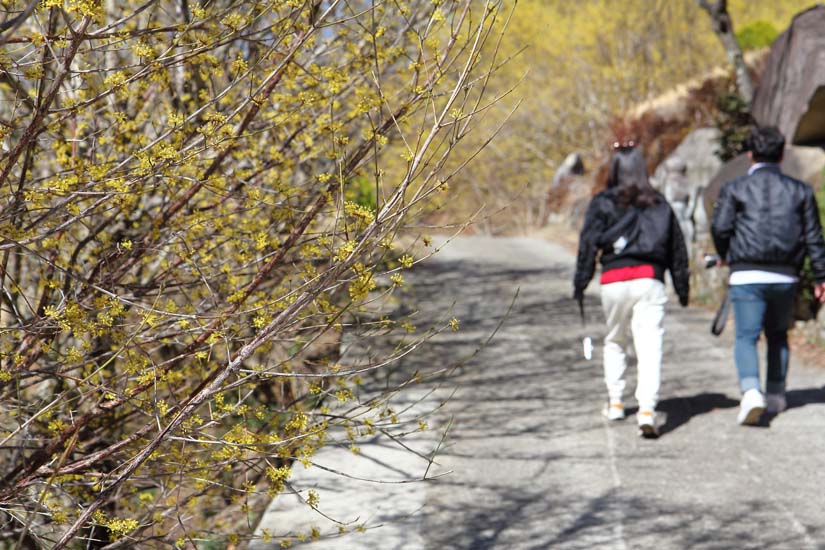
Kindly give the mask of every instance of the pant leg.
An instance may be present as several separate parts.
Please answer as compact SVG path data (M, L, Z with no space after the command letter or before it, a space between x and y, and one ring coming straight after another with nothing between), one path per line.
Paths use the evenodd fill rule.
M787 334L792 322L796 291L796 284L772 284L767 292L767 305L764 325L767 343L767 371L766 392L771 393L784 393L789 363L789 350Z
M628 292L629 280L607 284L601 286L601 298L607 326L607 331L604 341L603 357L604 361L604 380L607 387L608 395L611 401L622 401L625 384L624 375L626 368L626 353L627 337L633 302Z
M729 290L734 312L735 326L736 330L734 350L734 357L739 381L740 389L743 393L751 389L761 390L757 349L757 343L764 323L766 304L763 294L763 290L766 285L756 284L732 285Z
M633 308L631 325L635 350L637 357L637 386L635 394L640 410L654 410L658 402L660 384L664 329L663 326L664 308L667 298L664 283L655 279L641 279L634 282L637 297L637 301Z

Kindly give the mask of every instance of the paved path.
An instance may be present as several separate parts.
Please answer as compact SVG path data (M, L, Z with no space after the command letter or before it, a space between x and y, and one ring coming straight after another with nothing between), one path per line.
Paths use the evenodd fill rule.
M367 530L336 537L337 526L288 495L275 499L259 527L275 534L300 534L317 525L323 537L305 545L312 549L500 549L585 548L620 549L746 548L825 549L825 371L791 363L789 410L761 428L735 426L738 398L730 349L730 328L721 340L708 335L709 313L670 305L666 319L666 354L661 395L662 436L657 440L638 439L634 419L608 426L599 413L604 395L598 345L593 362L582 359L580 347L583 330L569 296L573 257L550 243L526 239L460 238L414 272L410 301L418 303L417 325L442 317L452 301L462 330L444 333L394 367L393 374L436 371L470 354L494 331L503 315L508 317L488 346L450 376L416 386L395 404L402 417L396 433L412 431L419 414L427 414L429 429L402 439L422 456L405 451L385 436L362 443L360 458L334 445L317 455L315 462L353 476L349 478L297 466L292 482L297 491L317 488L321 511L344 523L349 531L362 524ZM594 287L587 298L591 313L599 310ZM600 316L589 326L593 337L601 336ZM254 549L279 548L277 544L254 543ZM424 477L425 471L431 482L399 483ZM425 459L438 449L435 465ZM442 433L449 428L446 442L441 444Z

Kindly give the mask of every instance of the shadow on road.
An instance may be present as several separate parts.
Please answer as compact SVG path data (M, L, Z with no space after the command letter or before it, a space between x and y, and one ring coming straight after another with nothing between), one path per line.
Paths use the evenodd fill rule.
M720 393L702 393L689 397L679 397L664 399L657 405L657 410L666 415L666 421L660 428L660 437L675 430L690 421L693 417L719 409L726 409L738 406L740 402Z
M791 531L781 532L761 532L756 526L774 523L776 510L769 504L756 500L743 501L736 509L718 510L710 517L703 505L670 504L665 500L623 496L620 491L612 490L586 498L571 499L559 496L550 488L546 491L508 491L508 487L492 487L501 498L494 503L479 503L471 509L452 509L448 503L438 513L463 517L461 526L439 529L431 534L434 548L485 550L516 548L523 550L542 550L552 548L577 549L627 547L627 541L632 541L632 548L685 548L714 550L732 548L805 548L808 536L817 537L818 529L812 529L806 534ZM548 528L529 535L513 534L513 525L524 523L544 524ZM424 520L438 524L438 518L431 518L424 512Z
M812 404L818 404L825 403L825 386L818 388L813 388L797 390L789 390L786 395L788 407L789 409L806 406Z
M821 404L825 403L825 385L821 388L810 388L798 390L790 390L786 393L787 405L788 410L802 407L813 404ZM775 414L766 413L760 420L759 427L769 427L770 424L777 415Z
M666 421L660 428L660 437L675 430L690 421L693 417L711 412L715 410L733 408L739 406L739 401L720 393L702 393L689 397L677 397L662 400L656 409L666 415ZM788 409L806 406L812 404L820 404L825 403L825 387L794 390L787 391ZM756 427L768 428L775 415L765 415ZM636 411L628 408L628 415Z

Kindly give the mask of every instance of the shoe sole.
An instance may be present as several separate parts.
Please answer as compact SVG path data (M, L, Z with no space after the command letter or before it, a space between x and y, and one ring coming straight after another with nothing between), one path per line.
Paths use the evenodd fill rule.
M750 409L745 416L739 423L742 425L757 425L761 417L765 410L765 407L756 406Z
M641 437L647 439L654 439L658 438L658 433L654 426L648 424L644 424L639 426L639 432Z

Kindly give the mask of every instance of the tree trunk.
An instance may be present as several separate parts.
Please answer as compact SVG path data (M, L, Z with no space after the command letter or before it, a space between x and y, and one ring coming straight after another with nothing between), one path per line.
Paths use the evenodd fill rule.
M726 0L717 0L713 3L706 0L698 0L700 7L706 11L711 18L714 31L719 38L734 69L737 87L740 94L750 107L754 94L754 86L744 60L744 56L734 33L732 21L728 12Z

